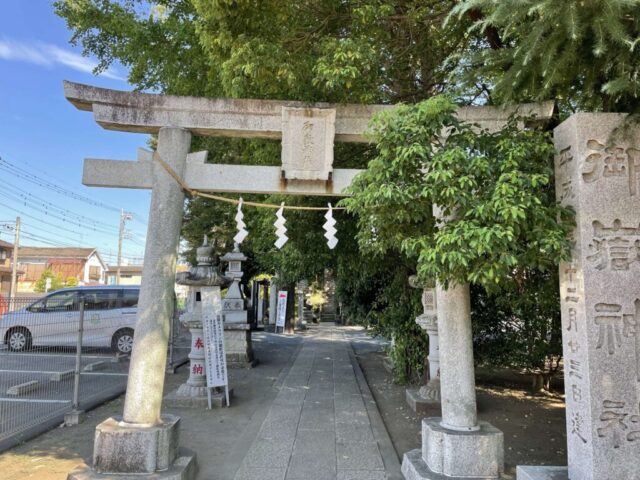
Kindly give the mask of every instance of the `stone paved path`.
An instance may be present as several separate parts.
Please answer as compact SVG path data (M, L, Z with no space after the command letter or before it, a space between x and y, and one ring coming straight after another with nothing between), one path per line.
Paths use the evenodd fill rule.
M235 476L235 480L381 480L398 478L399 466L397 458L348 341L337 326L320 325L305 340L286 377L279 393Z

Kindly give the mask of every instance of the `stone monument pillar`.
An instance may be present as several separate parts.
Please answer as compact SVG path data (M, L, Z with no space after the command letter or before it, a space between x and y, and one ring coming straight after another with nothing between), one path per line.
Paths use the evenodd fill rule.
M558 201L575 209L577 225L573 233L574 246L571 260L560 264L560 287L566 405L568 468L546 467L518 467L518 479L547 479L552 472L557 479L588 480L640 480L640 192L638 186L640 167L640 129L632 119L625 125L625 114L579 113L571 117L556 128L554 134L557 155L555 161L556 197Z
M180 320L189 330L191 334L191 350L189 354L190 363L188 380L175 391L165 396L165 404L170 406L189 407L208 407L207 376L205 357L205 350L203 328L203 308L202 295L205 289L224 286L229 284L229 280L218 273L213 247L209 246L207 237L205 235L203 245L197 249L197 266L193 267L187 272L177 273L176 284L187 286L188 292L186 312L181 315ZM212 404L222 405L226 400L223 394L217 394L212 397Z
M220 260L228 262L226 276L233 280L223 301L224 332L227 363L228 367L253 367L256 363L252 347L251 326L248 322L247 307L247 301L242 291L240 282L243 276L242 263L248 259L239 249L239 245L235 243L233 251L225 254Z
M82 465L69 474L68 479L104 478L102 474L147 474L159 478L192 478L195 474L195 454L185 451L179 454L178 445L179 416L161 414L161 408L170 324L172 317L177 250L183 214L184 192L174 178L158 164L154 164L153 183L142 281L123 417L110 418L96 427L92 468ZM183 176L187 155L190 149L191 133L186 129L165 127L159 130L157 154L179 175Z
M309 286L307 280L303 280L298 282L296 286L296 291L298 299L298 308L296 328L300 330L306 329L306 323L304 322L305 300L305 292Z
M416 323L426 332L429 340L428 369L428 380L426 384L417 389L406 389L406 398L407 402L414 412L420 413L435 412L440 410L440 371L439 348L439 341L436 304L436 293L435 288L430 288L419 284L416 277L412 276L409 280L410 285L414 288L418 288L422 289L422 299L423 313L415 319Z
M402 472L407 480L434 480L444 478L465 479L469 477L487 479L500 478L504 470L504 449L502 432L486 422L478 422L476 405L469 284L451 284L446 289L440 284L436 284L436 303L438 324L440 355L441 403L442 417L425 418L422 422L422 449L410 451L403 456ZM434 207L434 215L442 221L439 210Z
M269 325L273 325L275 328L277 313L277 306L278 284L277 285L278 278L275 274L271 279L269 285L269 317L268 321Z

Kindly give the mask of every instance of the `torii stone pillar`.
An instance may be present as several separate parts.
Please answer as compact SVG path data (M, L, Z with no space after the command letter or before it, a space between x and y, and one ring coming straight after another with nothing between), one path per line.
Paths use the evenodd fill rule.
M504 473L504 441L502 432L486 422L478 422L476 401L469 284L450 284L447 288L436 282L436 302L439 336L441 403L442 417L425 418L422 422L422 448L411 451L403 455L402 472L407 480L465 479L469 478L498 479ZM439 223L447 221L438 207L434 205L434 215Z
M183 213L184 193L175 180L164 169L154 168L153 172L152 191L143 274L144 281L141 286L133 348L123 417L109 419L97 426L94 444L93 469L84 464L69 474L69 480L99 478L103 474L155 474L159 478L192 478L195 472L195 454L187 452L178 453L178 440L179 418L173 415L160 415L170 324L173 313L173 297L177 252ZM179 128L160 128L158 136L158 152L178 175L183 174L191 139L190 131Z
M168 319L172 317L177 251L182 222L185 194L178 183L163 168L153 168L153 184L143 270L144 281L141 286L135 330L135 339L131 360L123 418L124 422L132 424L155 425L160 421L162 390L158 385L163 385L169 334ZM178 175L183 175L191 141L191 132L180 128L163 128L159 131L157 152Z

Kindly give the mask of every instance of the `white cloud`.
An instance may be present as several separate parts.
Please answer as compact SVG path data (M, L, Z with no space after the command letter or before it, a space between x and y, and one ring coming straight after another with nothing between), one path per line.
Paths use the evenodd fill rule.
M92 74L93 70L96 66L97 62L72 51L64 49L52 44L37 42L39 43L26 43L4 39L0 38L0 59L12 61L21 61L47 67L52 67L58 65L62 65L81 72ZM124 81L127 80L118 74L114 69L110 68L99 75L109 78Z

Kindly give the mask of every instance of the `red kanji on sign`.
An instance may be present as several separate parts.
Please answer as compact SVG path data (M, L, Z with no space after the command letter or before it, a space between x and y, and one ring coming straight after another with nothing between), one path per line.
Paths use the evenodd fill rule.
M192 371L193 374L203 374L203 366L197 364L193 366Z
M195 342L195 347L196 349L200 349L204 347L204 346L203 342L201 338L197 338Z

